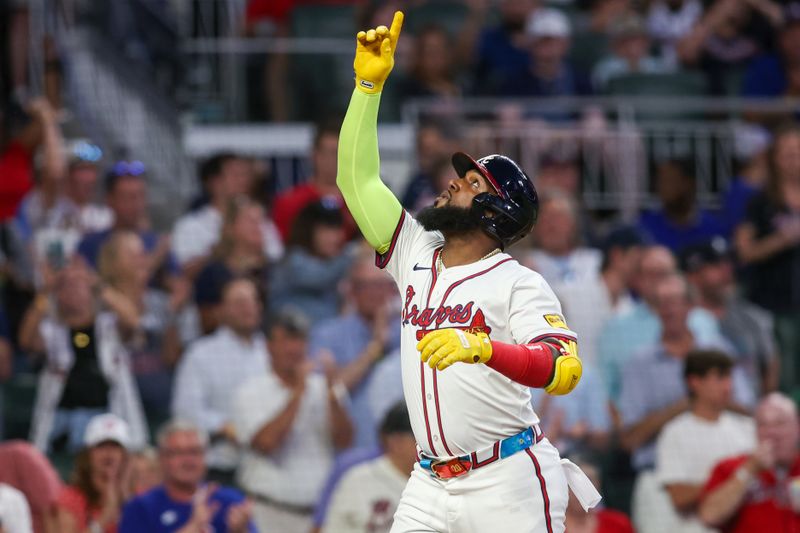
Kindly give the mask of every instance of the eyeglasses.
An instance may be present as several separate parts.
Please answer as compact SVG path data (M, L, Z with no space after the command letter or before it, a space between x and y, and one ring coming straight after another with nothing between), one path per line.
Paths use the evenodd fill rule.
M113 165L111 172L113 175L118 177L123 176L140 176L146 172L146 167L141 161L135 160L133 161L119 161Z

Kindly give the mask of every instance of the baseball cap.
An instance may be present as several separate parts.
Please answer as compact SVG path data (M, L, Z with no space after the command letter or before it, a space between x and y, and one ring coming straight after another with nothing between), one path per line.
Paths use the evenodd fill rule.
M679 260L681 269L685 272L689 273L694 272L707 265L718 263L731 258L731 250L725 238L718 236L706 241L685 247L679 254Z
M110 441L115 442L126 448L130 445L130 432L128 424L122 418L110 413L94 416L88 423L84 436L84 445L87 447L93 447L103 442Z
M571 33L570 23L567 17L560 11L556 9L537 9L529 17L526 26L526 33L534 38L553 37L569 37Z

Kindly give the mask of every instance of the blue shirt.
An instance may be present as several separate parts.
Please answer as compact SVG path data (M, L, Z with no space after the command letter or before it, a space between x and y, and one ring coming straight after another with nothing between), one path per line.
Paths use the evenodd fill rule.
M605 325L598 341L598 359L610 399L616 402L619 398L621 386L621 374L625 364L641 349L657 342L661 334L661 327L659 319L645 303L640 301L629 312L612 318ZM689 312L688 325L698 342L714 342L722 337L717 319L708 311L695 307Z
M509 34L503 27L485 30L479 37L477 49L478 58L475 71L475 91L480 94L491 93L504 80L526 70L530 62L530 56L527 50L514 45Z
M114 230L113 228L97 232L91 232L86 234L78 245L77 251L92 267L96 269L101 249ZM145 230L138 233L142 241L146 252L151 253L156 249L159 241L159 235L154 232ZM178 268L177 262L171 252L167 257L165 264L170 273L178 273Z
M355 312L324 321L313 331L310 340L310 355L315 358L320 350L329 350L333 354L338 367L342 368L356 359L362 354L372 337L372 333L368 324ZM374 375L374 365L357 386L350 391L351 403L349 411L355 427L353 447L374 447L378 445L377 430L378 421L374 419L373 410L369 400L370 381ZM390 319L390 332L384 354L388 354L400 346L400 335L399 318Z
M773 54L764 54L753 59L749 64L743 76L741 94L745 97L774 97L782 95L785 91L787 86L787 81L785 73L785 69L779 57Z
M176 502L170 499L162 485L131 500L124 506L120 523L118 529L118 533L170 533L176 531L185 525L191 517L192 509L192 502ZM244 496L239 492L233 489L223 487L214 492L210 500L220 505L211 524L215 533L227 533L226 519L229 507L244 501ZM259 533L252 520L248 527L248 533Z
M639 225L648 232L655 242L671 249L674 253L678 253L688 245L704 242L724 233L722 225L708 211L700 210L692 223L684 226L677 225L666 217L662 211L645 211L640 216Z

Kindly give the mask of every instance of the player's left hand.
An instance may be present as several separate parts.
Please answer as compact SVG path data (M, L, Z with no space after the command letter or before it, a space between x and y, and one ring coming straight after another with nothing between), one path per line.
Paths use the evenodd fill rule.
M430 368L436 368L441 371L455 363L460 362L472 364L477 363L486 363L492 357L492 347L490 339L486 333L479 333L475 334L452 328L433 330L418 342L417 347L423 362L427 362Z

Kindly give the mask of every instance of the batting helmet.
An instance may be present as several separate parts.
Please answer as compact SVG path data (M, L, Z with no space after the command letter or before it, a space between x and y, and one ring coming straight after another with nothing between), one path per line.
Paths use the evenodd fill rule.
M452 165L461 178L470 170L475 170L485 177L497 194L480 193L473 200L473 204L482 208L481 218L483 229L487 234L499 241L504 248L518 241L530 232L536 222L539 208L538 195L530 179L520 167L511 159L502 155L489 155L476 160L461 151L452 155Z

